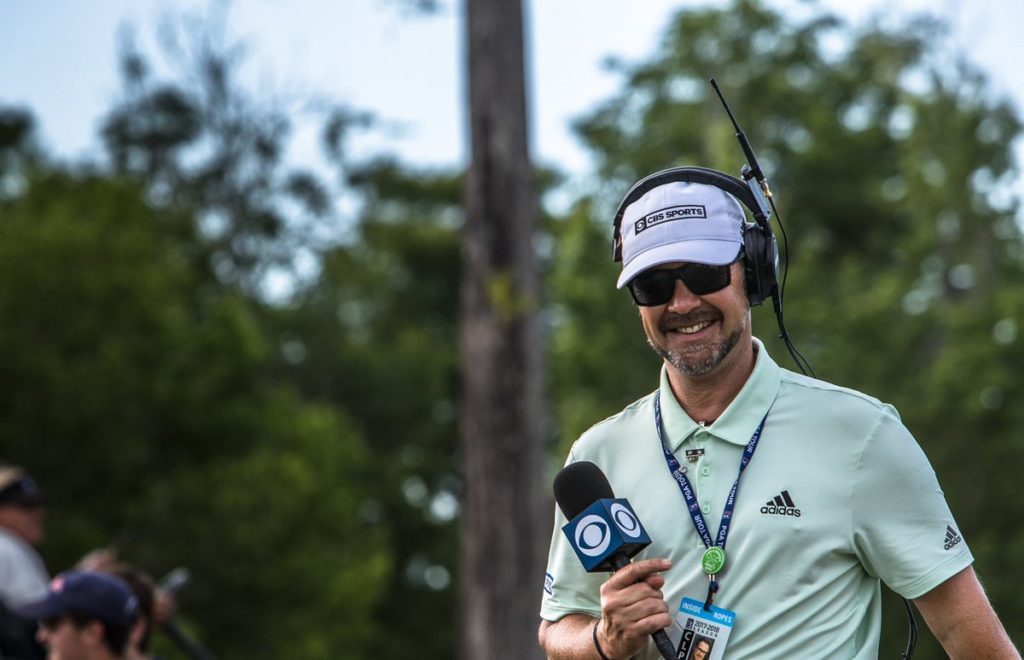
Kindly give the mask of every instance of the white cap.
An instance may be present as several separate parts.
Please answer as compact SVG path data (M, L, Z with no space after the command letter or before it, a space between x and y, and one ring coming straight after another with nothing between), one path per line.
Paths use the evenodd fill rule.
M731 263L736 259L743 241L744 214L739 202L731 195L712 185L682 182L671 182L654 188L624 209L621 227L623 269L618 279L617 288L621 288L637 275L650 268L666 263L683 262L722 265Z

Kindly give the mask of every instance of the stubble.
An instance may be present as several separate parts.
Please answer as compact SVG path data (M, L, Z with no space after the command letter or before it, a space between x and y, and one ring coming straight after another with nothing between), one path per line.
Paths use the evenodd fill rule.
M660 346L648 335L647 340L652 349L664 360L684 375L693 376L703 376L714 370L725 358L739 342L746 328L747 318L743 317L740 323L733 332L721 341L697 345L682 351L673 350ZM668 325L673 321L669 318L663 320L662 326ZM689 323L679 321L675 325L684 325ZM666 334L667 328L661 327L661 332Z

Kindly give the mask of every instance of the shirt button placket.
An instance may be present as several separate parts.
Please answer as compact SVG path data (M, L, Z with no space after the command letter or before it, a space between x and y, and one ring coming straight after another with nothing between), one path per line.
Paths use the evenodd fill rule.
M700 482L710 475L710 468L708 464L708 457L705 453L700 459L701 466L698 472ZM696 438L699 443L704 444L707 442L710 436L708 432L704 429L697 431ZM706 498L702 503L701 510L705 516L709 515L711 511L711 504Z

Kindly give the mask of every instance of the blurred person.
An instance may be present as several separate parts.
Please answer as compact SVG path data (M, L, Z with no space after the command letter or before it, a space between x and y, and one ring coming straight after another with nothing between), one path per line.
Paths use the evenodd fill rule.
M16 608L26 603L37 599L46 592L49 577L43 561L35 549L43 539L47 499L30 475L22 468L14 466L0 467L0 599L8 608Z
M46 592L49 576L43 561L35 548L43 541L47 498L24 468L16 466L0 466L0 658L33 659L44 657L44 650L35 640L36 623L16 615L16 609L43 596Z
M20 615L40 621L39 640L47 649L47 660L124 660L130 637L138 617L138 601L126 584L115 576L105 573L84 571L70 571L61 574L52 580L44 597L19 609Z
M557 509L541 608L540 644L551 659L663 658L649 637L670 626L681 604L728 609L731 632L721 653L730 658L877 658L881 629L881 582L913 602L951 658L1020 658L972 568L973 557L958 528L926 456L893 407L864 394L781 368L752 334L751 307L771 297L781 317L775 242L767 218L771 213L757 185L703 168L674 168L636 182L614 215L614 258L624 264L616 286L630 290L647 341L662 360L657 389L586 431L572 446L566 464L589 460L603 471L617 497L627 497L654 541L637 560L608 576L585 571L562 527L567 521ZM741 203L755 215L756 223L747 222Z
M173 571L158 584L148 575L132 565L119 560L117 548L106 547L90 551L78 564L79 570L94 570L113 574L130 586L138 599L140 608L140 619L132 630L125 656L127 660L155 659L160 657L149 653L150 639L154 630L158 629L176 646L188 656L197 660L215 660L215 656L200 643L182 630L173 619L177 609L176 592L189 581L187 570L180 568Z
M137 598L139 606L139 619L133 628L125 655L126 660L139 660L159 657L149 654L152 633L155 629L169 624L176 608L174 595L160 588L150 576L130 563L120 561L116 547L108 546L90 551L76 564L78 570L104 572L116 576L129 586Z

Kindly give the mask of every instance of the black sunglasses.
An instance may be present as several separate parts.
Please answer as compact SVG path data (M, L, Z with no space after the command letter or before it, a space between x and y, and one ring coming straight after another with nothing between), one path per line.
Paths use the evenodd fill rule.
M688 263L673 269L651 269L640 274L631 280L627 286L636 304L640 306L656 306L668 303L674 294L676 280L681 280L692 293L699 296L719 291L731 283L731 264L721 265L712 265Z

